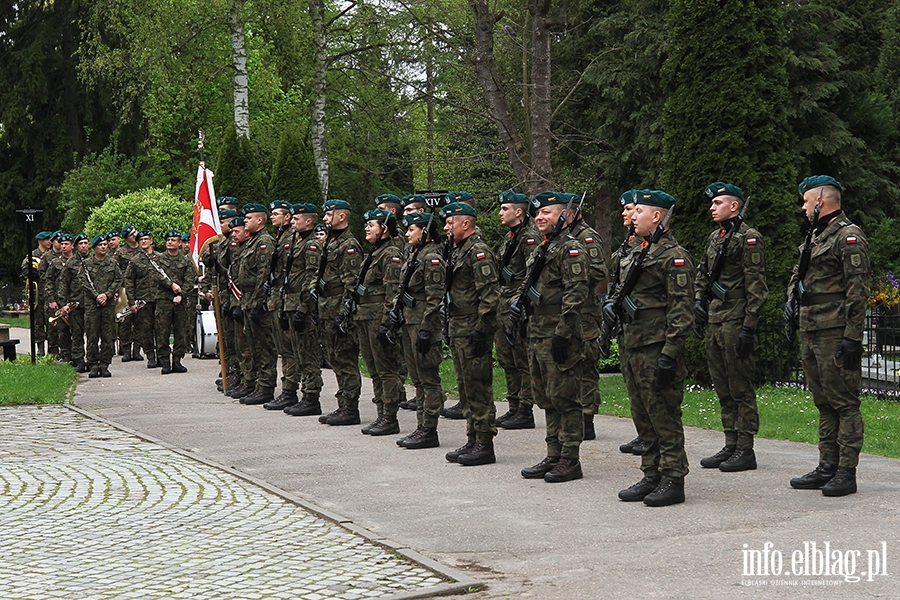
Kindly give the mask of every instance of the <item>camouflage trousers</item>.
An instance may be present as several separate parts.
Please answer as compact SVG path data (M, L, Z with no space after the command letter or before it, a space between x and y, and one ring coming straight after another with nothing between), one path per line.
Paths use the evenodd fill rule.
M530 411L534 404L534 395L531 378L528 352L526 348L526 338L521 335L517 336L515 345L510 345L506 338L506 327L509 323L508 312L501 312L498 316L498 330L495 334L494 339L498 364L504 371L507 388L507 399L509 403L509 410L514 410L521 406Z
M48 352L54 349L62 349L60 348L69 346L61 340L65 339L61 335L61 331L60 326L65 323L61 320L56 321L56 325L51 325L49 322L49 318L53 317L56 311L45 304L44 309L46 316L48 320L46 334L46 339L48 343ZM58 355L64 356L60 350ZM59 303L61 308L62 303Z
M71 329L69 324L61 318L54 323L56 324L49 327L48 338L49 349L57 349L59 355L61 359L67 361L71 360L71 349L72 345L71 338ZM72 319L71 315L66 319Z
M584 427L583 408L581 396L583 353L574 343L569 349L569 358L565 363L559 364L554 361L551 352L552 338L529 338L530 371L535 402L545 412L547 456L579 459L579 449L584 437Z
M737 338L743 324L739 319L720 323L709 323L706 328L705 345L708 367L712 382L719 399L726 445L736 445L743 448L752 448L754 437L759 429L759 419L754 382L755 374L755 363L752 353L746 358L739 358L736 351Z
M156 306L155 302L148 302L145 306L139 309L132 317L134 330L133 343L138 343L143 349L149 361L156 356L156 327L155 312Z
M48 304L41 299L44 297L44 290L40 289L40 297L35 304L33 318L35 335L34 340L36 344L41 344L48 340L48 318L56 311L50 311Z
M580 383L580 396L583 414L592 416L597 414L601 400L599 389L599 369L600 347L595 338L583 341L583 349L584 359L581 366Z
M169 299L160 299L155 303L154 316L157 360L168 360L170 356L180 360L185 355L187 348L185 342L190 320L193 315L183 302L176 305ZM170 348L169 342L170 334L173 340L173 344Z
M85 310L82 306L71 311L68 317L70 334L70 347L71 359L76 363L85 359Z
M117 324L117 333L120 350L120 353L129 353L133 343L140 343L140 337L137 328L135 314L133 314L125 317L122 321Z
M266 311L261 312L258 319L254 321L250 316L250 311L246 310L244 314L244 332L248 345L249 351L253 356L256 367L256 378L255 389L266 392L275 390L277 381L277 355L273 313Z
M861 368L845 370L834 357L842 341L843 327L810 332L800 331L801 356L803 372L815 405L819 411L819 447L820 461L838 465L842 467L856 467L864 439L864 424L860 409Z
M468 440L473 440L477 443L491 443L497 432L495 420L496 411L493 399L493 381L492 354L489 348L485 354L479 357L474 355L466 337L457 336L450 338L451 351L456 375L461 407L467 422L466 432Z
M660 387L655 382L655 368L663 347L662 342L636 348L629 348L622 354L621 367L629 394L632 417L644 448L641 468L645 476L656 478L662 476L681 482L688 472L688 461L684 446L685 442L682 418L683 385L686 373L683 359L678 361L678 374L672 386Z
M221 323L222 347L224 348L226 373L240 378L241 373L239 356L235 344L235 321L231 315L231 305L220 305Z
M399 338L412 381L418 381L421 388L421 394L417 386L417 426L433 429L437 428L440 415L444 407L445 397L440 378L439 367L442 361L442 344L439 338L433 339L430 351L425 354L420 354L415 347L418 330L418 325L403 325L399 333ZM436 331L433 335L437 336Z
M277 342L278 354L281 358L282 374L281 380L282 386L282 390L289 391L295 391L299 389L300 375L298 362L294 347L290 325L290 314L285 313L285 320L277 319L277 313L273 316L274 332ZM288 328L284 328L285 323Z
M324 330L325 349L337 381L338 389L336 396L338 403L338 407L350 410L358 410L359 398L361 391L361 374L359 368L359 339L355 325L350 328L347 334L342 334L337 328L334 322L335 315L327 316L322 312L321 319L321 325Z
M293 351L297 361L296 373L298 378L297 382L303 394L318 397L323 386L323 380L321 375L322 353L320 345L320 329L313 324L310 316L306 314L299 324L293 318L295 313L289 311L288 316L291 323L291 339L293 347Z
M372 382L378 414L390 417L395 417L399 409L401 382L399 376L399 371L401 352L397 346L383 347L377 339L377 332L381 322L380 319L355 320L356 329L359 336L359 345L362 356Z
M244 315L243 319L235 320L233 329L234 337L235 352L238 357L240 368L242 382L250 387L255 388L257 377L257 363L250 347L245 330L245 320L249 319L249 315Z
M90 301L85 309L84 324L87 340L85 359L86 363L92 367L103 365L107 366L111 363L114 351L115 331L115 306L111 301L99 308L94 301Z

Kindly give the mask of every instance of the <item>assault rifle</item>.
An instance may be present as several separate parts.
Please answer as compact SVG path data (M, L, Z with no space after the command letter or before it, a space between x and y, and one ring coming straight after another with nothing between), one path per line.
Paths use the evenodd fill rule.
M528 318L527 314L529 305L540 306L542 298L535 286L546 263L550 243L560 235L570 214L577 215L586 195L585 191L572 214L575 198L575 194L571 197L566 207L560 214L549 235L545 236L544 241L535 253L533 261L520 292L511 305L510 316L510 323L505 333L506 341L514 347L519 332L524 330ZM514 313L520 314L519 318L513 317Z
M626 236L619 248L617 252L619 259L619 265L624 256L629 243L634 235L635 228L634 223L631 223ZM615 272L611 274L611 280L609 286L609 297L613 297L621 282L620 271L618 267Z
M643 270L643 264L652 246L657 243L665 232L667 226L676 209L676 205L673 205L665 217L659 224L649 240L630 267L621 286L617 291L612 306L612 311L616 318L613 320L607 319L605 309L601 329L601 334L597 341L600 346L600 353L603 358L608 358L610 353L610 340L613 334L623 320L626 313L633 314L637 309L629 298L637 283Z
M735 233L742 226L749 203L749 195L740 213L732 222L731 227L718 249L714 260L707 274L707 284L700 299L706 312L713 298L725 299L728 291L718 282L724 268L731 241ZM695 319L694 332L699 339L704 339L706 322Z
M285 260L283 277L282 278L282 284L279 289L280 305L280 309L277 316L280 328L285 331L289 328L290 324L286 316L285 309L287 290L294 259L294 249L297 235L297 231L293 229L288 256Z
M452 227L448 232L444 250L445 268L445 291L441 308L442 326L442 336L445 344L450 345L449 330L450 315L452 303L452 297L451 290L453 282L453 272L455 267L455 263L452 259L453 255L454 237Z
M408 293L409 284L418 264L418 255L422 248L427 242L432 233L431 229L435 213L432 211L426 224L421 237L412 252L406 264L406 270L389 313L387 339L392 345L396 345L396 337L400 327L405 323L405 309Z
M791 290L788 305L789 310L785 310L785 334L789 344L794 341L799 325L799 316L801 303L805 292L803 281L809 269L812 247L812 239L818 224L821 208L822 190L819 195L814 209L813 216L801 253L797 269L796 281Z
M314 285L310 288L309 293L313 301L313 306L311 309L311 319L313 324L318 326L319 322L319 318L318 301L320 294L324 292L325 288L324 274L328 260L328 248L331 242L332 228L328 225L326 228L326 241L322 248L322 253L319 264Z
M358 303L361 296L365 294L366 287L364 284L366 274L370 267L375 252L379 245L379 240L373 245L362 264L349 298L335 319L335 326L342 335L348 334L351 326L353 316L358 310Z

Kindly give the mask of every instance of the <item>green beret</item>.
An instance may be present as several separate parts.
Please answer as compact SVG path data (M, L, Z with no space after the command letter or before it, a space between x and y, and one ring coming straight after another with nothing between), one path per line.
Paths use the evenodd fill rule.
M323 223L317 223L315 227L314 228L314 232L323 231L327 231L327 226Z
M402 207L406 207L412 204L419 203L423 204L427 204L427 201L424 195L418 194L410 194L401 199L400 203Z
M433 213L424 212L409 213L403 217L404 223L407 227L411 225L415 225L425 228L429 221L434 221Z
M636 204L636 200L637 196L640 192L640 190L632 189L625 192L620 196L619 201L621 206L623 207L629 204Z
M309 203L298 203L293 205L292 215L305 214L318 214L318 209L315 204Z
M218 207L225 205L231 205L238 206L239 202L237 198L229 196L221 196L217 198L216 203Z
M352 210L350 203L344 200L336 199L331 199L326 201L323 205L323 211L326 212L336 210Z
M676 199L664 191L658 190L641 190L638 196L636 204L643 205L647 205L665 209L667 210L672 208L676 203Z
M190 232L185 232L187 233L182 234L181 239L182 242L189 242L190 240L190 236L191 236Z
M136 232L136 230L134 226L130 224L126 224L121 230L121 237L126 238L133 232L137 233Z
M59 240L60 243L67 242L72 242L73 240L73 236L67 233L64 233L60 235Z
M245 226L245 218L242 216L238 216L233 218L229 225L233 229L237 227L241 227Z
M164 234L164 238L167 240L172 237L176 237L180 239L182 234L181 233L181 232L176 229L170 229Z
M456 202L452 202L444 206L440 211L439 216L443 219L454 216L466 216L477 217L477 213L475 208L468 204Z
M554 191L545 191L534 196L530 201L529 214L533 216L535 215L538 209L546 206L560 204L568 204L569 199L568 194Z
M807 191L823 186L831 186L837 188L840 192L844 191L842 184L832 177L827 175L818 175L805 178L798 186L799 193L802 197Z
M81 241L86 241L89 239L87 235L83 232L77 235L74 239L74 243L77 244Z
M500 204L529 204L529 198L524 194L519 193L515 193L511 191L505 191L499 195L499 200Z
M396 195L390 194L382 194L375 197L374 204L377 208L381 204L394 204L401 205L401 200Z
M461 202L468 201L473 199L473 195L466 191L452 191L447 194L445 198L448 203Z
M218 210L218 216L220 221L225 219L232 218L239 216L239 214L236 210L230 209L223 210Z
M139 240L146 237L152 238L152 234L151 230L147 229L142 229L144 230L140 230L137 234L137 240Z
M269 206L269 210L282 209L291 211L292 207L292 204L284 200L276 200L271 202Z
M35 239L41 241L50 239L51 233L52 232L46 231L42 231L35 235Z
M742 190L738 187L732 184L721 182L715 182L707 186L704 192L705 196L710 200L722 195L734 196L744 200L744 196Z
M114 237L121 237L121 236L118 229L114 230L109 231L106 235L108 241Z
M61 236L63 232L61 230L57 230L50 234L50 238L48 238L52 241L55 241Z
M102 234L99 234L95 235L91 241L91 248L96 247L99 243L106 242L107 240L106 235L101 233Z
M268 210L265 205L258 203L249 203L241 207L241 211L244 216L251 214L258 213L268 213Z
M386 223L390 218L394 216L393 212L383 209L376 208L371 210L367 211L363 214L363 220L364 222L372 220L378 221L382 223Z

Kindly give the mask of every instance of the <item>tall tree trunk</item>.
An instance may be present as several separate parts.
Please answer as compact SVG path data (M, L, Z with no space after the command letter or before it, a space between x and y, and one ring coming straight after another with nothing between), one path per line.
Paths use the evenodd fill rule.
M232 0L231 10L229 21L231 31L233 76L234 119L237 135L249 138L249 101L246 46L245 42L243 20L243 6L244 0Z
M551 130L552 110L550 105L551 99L551 77L550 34L548 18L551 0L529 0L528 9L532 17L531 31L532 37L531 111L526 117L531 119L531 165L533 185L542 190L553 189L553 182L551 158Z
M329 170L326 140L326 125L325 120L327 72L328 63L326 52L326 41L325 8L323 0L308 0L308 8L313 26L314 62L313 95L311 118L311 135L312 149L323 195L327 200L329 187Z
M65 102L64 116L65 120L67 137L71 150L71 154L77 155L79 160L83 151L83 137L79 109L81 102L79 96L79 87L76 70L77 60L74 56L78 49L78 41L79 34L74 8L70 2L57 2L55 6L59 14L59 22L61 26L62 74L61 80Z

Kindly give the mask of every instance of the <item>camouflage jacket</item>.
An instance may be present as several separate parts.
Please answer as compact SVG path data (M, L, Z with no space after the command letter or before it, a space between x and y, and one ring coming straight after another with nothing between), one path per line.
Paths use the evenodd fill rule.
M505 326L506 316L512 299L516 296L523 284L527 274L527 261L533 251L541 245L542 237L529 222L525 222L511 229L497 250L500 290L500 301L499 310L501 322L501 326ZM509 252L508 260L503 261Z
M869 292L869 272L870 267L868 243L861 229L850 221L843 213L839 211L822 231L813 235L810 265L803 282L805 289L800 311L800 331L815 331L834 328L843 328L843 336L858 341L862 339ZM789 294L797 278L796 266L788 288Z
M583 330L584 340L593 340L599 337L601 332L602 308L599 295L599 286L609 277L601 239L598 233L590 227L582 219L575 222L571 227L570 235L581 242L587 255L589 269L588 280L588 293L581 311L584 317Z
M499 278L494 254L477 233L454 246L452 255L453 269L452 286L450 290L451 302L449 333L451 337L468 336L473 329L489 335L496 329L497 309L499 302Z
M273 278L270 291L267 302L267 307L269 311L274 312L281 310L281 299L280 290L284 281L284 275L288 260L292 253L293 247L302 241L302 237L292 227L288 227L281 230L274 244L274 249L271 260L274 265L272 272ZM286 298L285 301L285 310L287 310L286 305Z
M72 257L66 258L64 255L60 254L53 257L49 262L45 276L45 291L47 302L56 302L61 305L63 301L62 295L65 291L62 282L63 273L66 262Z
M766 262L765 243L759 232L743 223L732 237L718 282L720 289L717 285L708 310L710 323L720 323L739 319L745 327L756 328L763 307L768 297L768 290L766 280ZM708 274L715 261L717 253L728 237L724 228L710 234L702 260L699 266L695 283L695 300L701 299L708 284Z
M114 298L122 286L123 276L117 262L110 255L99 261L93 255L84 260L85 267L80 270L78 276L78 281L86 300L95 300L98 295L105 294L108 298L107 306L114 302ZM87 306L91 306L92 302L88 302Z
M236 262L237 266L236 282L241 291L240 307L245 311L266 307L267 294L263 284L269 279L272 255L275 248L275 241L264 228L243 244ZM235 277L235 269L232 267L232 277Z
M189 299L193 292L197 275L192 259L186 254L180 251L172 257L168 252L156 253L154 258L165 275L160 274L155 268L151 267L151 274L157 283L156 290L156 301L172 301L177 294L170 289L173 283L177 284L182 290L181 294L184 300Z
M313 230L298 233L293 246L293 258L285 292L285 311L296 311L306 314L313 308L313 301L309 291L314 286L322 250L322 245L315 236ZM279 285L283 284L283 280Z
M79 279L79 275L83 270L83 261L86 262L90 255L82 256L76 251L71 258L64 261L61 269L59 281L56 292L60 304L67 304L73 302L79 302L82 308L85 306L85 295L81 287Z
M529 290L523 290L530 298L529 310L530 314L527 329L529 340L536 340L550 338L556 335L566 338L580 340L584 339L585 321L582 317L582 310L589 295L590 264L586 249L582 243L570 235L567 229L549 243L545 264L534 286ZM532 254L527 262L530 269L534 259Z
M691 332L693 324L694 285L693 278L695 267L689 253L677 243L671 232L666 232L657 244L651 248L644 262L644 268L629 299L638 308L633 318L626 318L621 339L626 348L636 348L657 343L663 343L662 353L676 360L683 358L687 338ZM625 273L642 250L642 245L635 244L621 262L621 267Z
M630 253L634 246L639 246L641 240L632 235L619 246L611 255L609 265L609 276L610 280L608 290L608 296L613 297L624 279L626 274L621 267L621 260Z
M403 312L406 324L418 330L430 331L436 337L442 328L440 309L445 288L445 279L446 269L441 246L435 242L427 242L415 256L415 265L412 264L414 254L410 253L403 265L399 277L402 283L409 268L414 268L408 284L406 294L399 301L403 303Z
M391 307L394 296L400 283L400 274L402 261L400 251L396 243L391 240L387 240L377 244L372 253L372 259L362 283L361 293L358 304L357 318L361 320L373 320L382 321Z
M147 253L142 251L133 255L124 273L124 285L129 302L133 305L138 299L150 303L155 302L160 293L158 290L161 277L151 263ZM151 249L152 257L161 268L161 254ZM167 295L171 295L171 290L169 289Z
M126 243L117 249L114 255L123 273L126 271L132 259L143 251L139 246L131 247Z
M318 307L321 318L334 319L345 302L349 300L362 260L362 247L347 227L346 228L335 232L333 230L325 248L325 268L321 280L315 283L319 294Z

